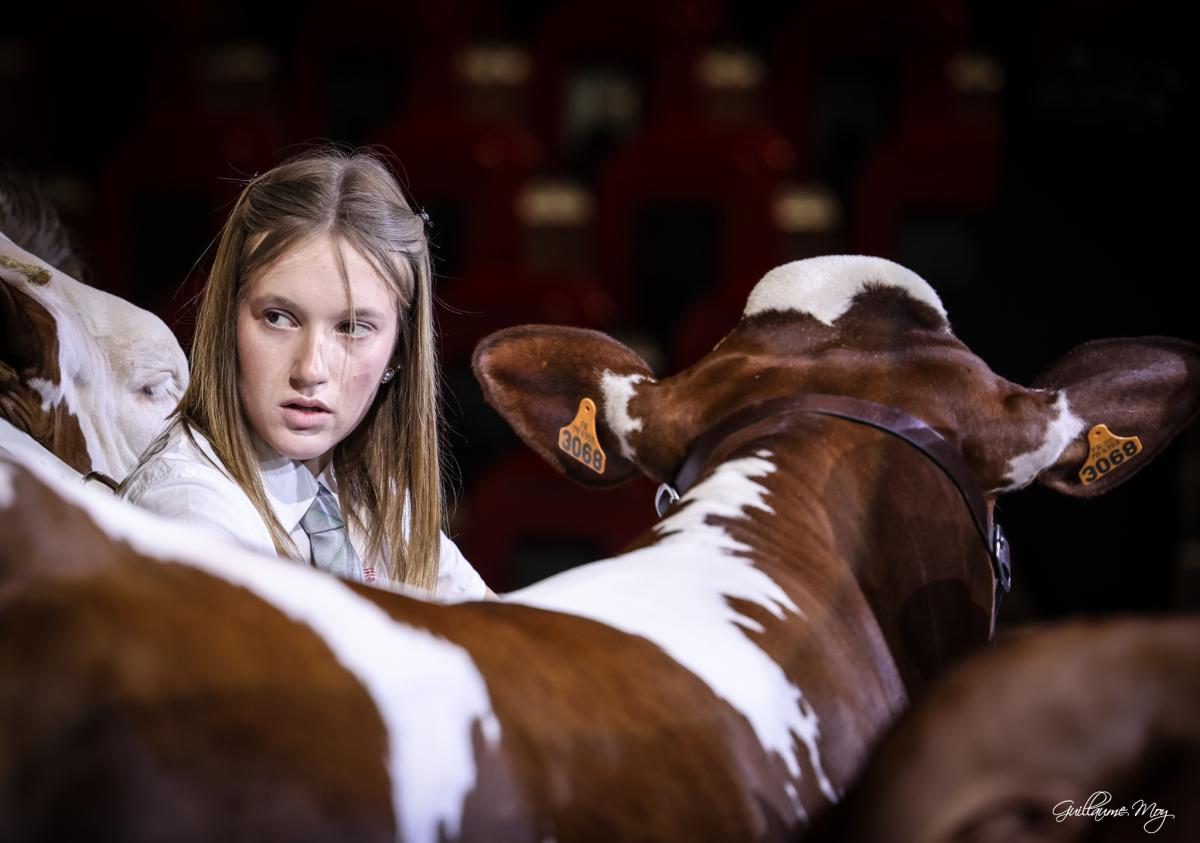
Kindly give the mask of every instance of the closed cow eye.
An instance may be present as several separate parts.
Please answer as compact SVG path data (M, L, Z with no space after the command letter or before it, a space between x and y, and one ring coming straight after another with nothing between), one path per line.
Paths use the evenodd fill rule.
M166 397L174 397L176 392L174 376L169 372L162 372L141 385L139 392L144 396L151 399L158 399Z

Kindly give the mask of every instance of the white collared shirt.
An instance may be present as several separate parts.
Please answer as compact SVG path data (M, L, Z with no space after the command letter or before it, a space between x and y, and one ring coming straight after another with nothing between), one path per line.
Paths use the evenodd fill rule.
M193 430L194 443L178 428L165 447L136 472L122 492L123 499L166 518L185 521L214 531L254 551L273 556L278 555L266 524L242 489L228 474L206 438ZM310 539L299 523L317 495L319 484L324 484L336 497L337 487L331 464L317 477L303 464L280 455L263 442L255 440L265 495L276 517L294 541L302 558L308 558L311 552ZM441 532L440 563L434 598L444 601L484 599L487 586L449 537ZM361 558L365 558L363 537L348 524L349 539ZM378 580L376 585L391 586L386 580Z

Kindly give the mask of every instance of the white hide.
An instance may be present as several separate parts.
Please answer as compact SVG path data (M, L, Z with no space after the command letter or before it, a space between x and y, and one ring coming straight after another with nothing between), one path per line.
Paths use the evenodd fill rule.
M174 408L188 381L187 360L174 335L158 317L117 297L81 283L56 270L0 235L0 253L20 262L44 268L52 274L48 284L32 284L21 272L0 266L1 282L12 284L47 309L56 322L58 332L60 384L43 380L30 385L41 394L44 411L63 402L79 422L93 468L121 481L162 428L165 418Z
M1035 479L1037 475L1056 461L1069 444L1077 439L1086 427L1085 422L1071 411L1065 391L1058 394L1054 405L1057 415L1047 426L1042 444L1033 451L1015 456L1009 461L1006 475L1007 485L993 492L1008 492L1025 487Z
M851 307L854 297L871 285L901 288L914 299L931 307L945 319L946 313L940 298L925 280L907 268L882 258L851 255L818 257L788 263L768 271L750 293L744 311L745 318L768 311L796 311L810 315L826 325L831 325Z
M746 717L764 748L781 756L793 778L802 774L795 741L803 743L822 792L832 801L838 796L823 770L818 748L819 724L802 691L791 684L780 666L758 647L745 630L762 631L758 623L730 606L731 597L751 602L780 618L799 611L786 593L745 555L752 550L711 522L711 517L742 518L750 508L773 512L763 499L768 490L754 479L776 471L765 450L755 456L727 462L685 494L672 515L655 525L659 538L655 545L565 572L505 596L504 600L587 617L654 642ZM803 807L793 800L798 815L804 816Z
M642 428L642 420L631 417L629 410L629 403L633 397L636 385L645 380L644 376L637 374L624 376L605 370L600 377L600 385L604 399L603 407L606 425L617 437L622 454L627 460L635 461L635 453L630 443L630 436Z
M215 540L210 533L151 515L121 501L69 484L63 484L37 464L17 459L66 500L82 507L108 536L127 543L142 555L195 568L248 590L295 621L312 629L327 645L339 663L361 682L380 714L389 741L380 759L390 776L390 790L400 837L407 841L436 843L443 831L451 839L459 833L463 801L476 785L472 728L477 723L487 744L498 745L501 731L482 677L466 650L420 629L400 623L336 578L289 561L264 556ZM12 468L0 457L0 506L12 506Z

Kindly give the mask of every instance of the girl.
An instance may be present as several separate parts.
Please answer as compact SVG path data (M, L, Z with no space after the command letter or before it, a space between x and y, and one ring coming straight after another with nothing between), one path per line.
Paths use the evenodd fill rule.
M244 189L221 233L212 271L201 298L191 359L191 381L163 433L119 489L122 498L164 516L208 525L252 549L287 556L360 582L411 586L446 600L494 596L442 530L443 500L440 478L437 376L432 323L431 266L423 219L413 212L388 168L372 156L324 151L304 155L253 179Z

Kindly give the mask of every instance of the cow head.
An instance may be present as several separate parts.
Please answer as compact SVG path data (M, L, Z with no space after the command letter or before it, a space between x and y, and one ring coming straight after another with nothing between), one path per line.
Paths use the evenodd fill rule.
M672 480L698 436L732 411L761 400L804 392L844 395L896 407L924 420L960 449L983 488L992 496L1037 481L1073 497L1099 494L1130 478L1181 430L1200 408L1200 347L1183 341L1158 337L1096 341L1075 349L1026 388L999 377L953 335L939 297L921 277L891 261L861 256L833 256L790 263L768 272L751 293L739 323L709 354L683 372L660 381L634 352L601 333L560 327L526 326L501 331L482 341L473 361L486 396L530 446L568 476L590 485L613 485L640 470L659 482ZM575 419L582 398L593 400L597 438L606 457L602 472L559 449L560 430ZM1079 474L1090 453L1089 436L1098 424L1120 437L1139 437L1140 452L1102 464L1086 484Z
M81 473L96 470L121 480L154 438L187 383L187 361L174 335L159 318L117 297L78 282L20 248L0 233L0 417Z

